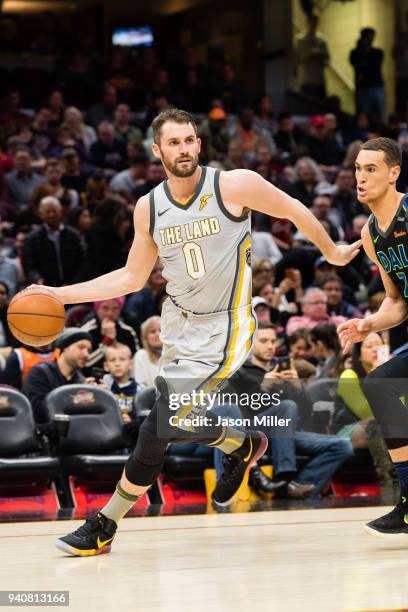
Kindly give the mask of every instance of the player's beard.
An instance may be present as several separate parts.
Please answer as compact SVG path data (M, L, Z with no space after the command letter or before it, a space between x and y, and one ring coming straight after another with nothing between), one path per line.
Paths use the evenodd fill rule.
M187 156L181 159L185 159L190 163L184 167L180 165L179 160L177 160L173 163L168 160L162 153L162 162L166 169L173 175L180 178L185 178L189 177L193 175L198 165L199 161L198 153L195 157Z

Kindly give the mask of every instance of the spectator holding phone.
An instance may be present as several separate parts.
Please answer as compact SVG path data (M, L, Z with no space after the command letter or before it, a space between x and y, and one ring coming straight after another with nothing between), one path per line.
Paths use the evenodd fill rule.
M390 358L388 345L384 344L381 336L375 332L371 332L361 343L357 343L353 346L351 367L344 370L340 376L337 389L337 394L341 401L335 413L333 420L333 427L341 427L337 435L343 437L348 437L351 441L354 449L360 449L369 448L383 492L396 493L396 480L387 448L364 392L364 379L370 372Z
M350 440L326 435L317 434L299 429L299 407L302 411L305 402L304 393L293 359L287 357L276 360L277 338L275 326L259 323L253 345L252 355L231 378L228 392L234 392L241 396L240 406L228 406L230 418L235 412L237 417L252 418L256 415L275 415L289 419L289 426L273 428L258 426L269 437L274 469L274 477L276 481L286 480L288 486L278 491L282 495L293 498L301 498L318 495L337 469L353 452ZM280 401L278 405L265 406L263 410L256 409L242 401L242 396L253 396L259 393L270 393L271 397L277 391L280 395ZM257 474L251 473L249 483L252 488L265 491L268 487L260 481ZM296 452L309 456L309 461L299 471L296 464ZM215 466L219 466L220 451L216 448L214 458Z

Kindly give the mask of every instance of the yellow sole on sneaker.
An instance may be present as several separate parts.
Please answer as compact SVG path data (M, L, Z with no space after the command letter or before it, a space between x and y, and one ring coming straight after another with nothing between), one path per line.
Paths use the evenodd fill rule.
M62 540L58 539L55 543L55 546L60 550L72 556L76 556L80 557L85 556L92 556L109 553L111 550L111 546L107 545L99 549L82 550L71 546Z

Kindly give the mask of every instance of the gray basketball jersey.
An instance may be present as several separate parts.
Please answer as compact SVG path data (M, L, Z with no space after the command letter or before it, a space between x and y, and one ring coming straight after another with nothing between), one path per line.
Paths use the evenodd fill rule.
M251 254L250 213L237 217L232 216L222 202L219 185L220 171L209 167L202 167L202 174L195 193L184 204L173 199L165 180L150 192L150 232L158 247L159 257L163 264L163 275L168 281L167 292L175 304L188 311L201 314L237 309L251 303Z

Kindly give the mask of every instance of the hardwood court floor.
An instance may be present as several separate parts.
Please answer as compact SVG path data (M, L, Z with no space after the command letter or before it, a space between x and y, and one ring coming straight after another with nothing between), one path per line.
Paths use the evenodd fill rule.
M391 545L365 533L362 528L365 522L384 513L384 507L280 511L233 514L131 518L123 520L111 553L92 558L76 558L65 556L53 546L54 538L78 527L79 521L64 521L0 524L0 543L1 557L0 590L70 590L70 602L69 611L95 611L226 612L255 611L282 612L345 612L408 609L408 541Z

